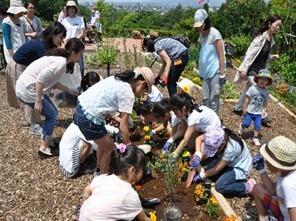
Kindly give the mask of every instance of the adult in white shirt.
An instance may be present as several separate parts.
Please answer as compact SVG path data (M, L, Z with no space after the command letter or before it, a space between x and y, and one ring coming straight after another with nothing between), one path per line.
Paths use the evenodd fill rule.
M66 5L66 9L67 17L65 17L62 21L62 23L65 27L67 31L66 37L65 39L66 41L70 39L75 37L81 39L81 40L85 37L86 33L85 24L82 16L79 16L78 13L79 9L75 1L69 0ZM84 64L83 55L82 55L79 61L79 63L81 71L82 77L84 74Z
M65 46L65 49L56 49L51 51L51 56L45 56L36 60L29 65L18 79L16 83L16 94L20 101L34 108L36 112L44 116L45 120L42 126L42 134L41 143L39 149L39 154L42 156L52 156L53 154L50 148L50 141L54 128L58 112L56 108L47 95L47 93L51 88L56 87L62 90L64 90L72 94L77 94L58 83L60 77L67 72L72 72L71 67L78 61L84 48L83 44L78 38L73 38L68 41Z
M119 128L123 142L127 144L130 143L128 125L128 119L132 111L135 100L135 96L141 97L146 92L150 92L152 84L154 83L154 75L150 69L145 67L139 67L132 71L126 71L113 76L111 76L97 83L89 88L78 97L78 102L74 116L74 121L81 131L87 140L94 140L96 144L100 147L97 153L97 166L99 167L102 174L109 172L109 166L112 152L114 148L114 144L112 138L107 134L105 118L109 116L113 116L115 112L120 112L120 124Z

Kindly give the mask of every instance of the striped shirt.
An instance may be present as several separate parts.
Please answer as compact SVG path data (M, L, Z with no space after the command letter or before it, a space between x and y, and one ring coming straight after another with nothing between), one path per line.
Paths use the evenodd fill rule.
M162 38L164 39L156 40L154 47L156 52L159 54L160 51L163 50L167 53L171 60L173 60L181 57L182 53L184 53L187 49L182 43L177 40L170 38Z

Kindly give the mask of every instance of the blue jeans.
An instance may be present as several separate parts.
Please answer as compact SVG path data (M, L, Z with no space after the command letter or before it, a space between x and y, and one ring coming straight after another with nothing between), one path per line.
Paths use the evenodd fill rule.
M189 59L188 52L186 51L180 58L182 62L181 64L177 65L172 64L169 75L168 80L167 88L169 93L169 95L170 97L177 92L177 85L176 83L181 75L187 64Z
M54 104L52 102L50 98L46 95L44 95L42 101L42 110L41 115L45 117L45 119L42 125L42 132L44 137L47 137L52 136L53 132L55 126L58 113L58 111ZM35 103L25 103L28 105L34 109Z
M252 121L254 122L254 126L256 131L260 131L261 129L261 118L262 118L261 114L253 114L247 113L244 118L243 125L241 125L245 128L247 128L251 125Z
M244 197L247 195L246 184L246 180L236 180L236 178L234 168L230 167L224 167L226 168L222 169L219 173L208 178L213 181L216 182L215 186L216 190L226 197ZM216 155L211 159L208 160L210 161L205 164L207 164L206 169L207 170L214 167L220 160L218 156Z

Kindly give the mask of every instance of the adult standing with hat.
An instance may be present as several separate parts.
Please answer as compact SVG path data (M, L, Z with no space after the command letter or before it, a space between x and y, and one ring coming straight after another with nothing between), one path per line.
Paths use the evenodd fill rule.
M199 42L201 46L198 63L199 65L199 75L203 78L203 83L202 88L203 104L218 113L219 109L220 102L219 102L221 90L226 81L225 72L225 60L224 43L222 37L220 33L216 28L212 27L208 14L205 9L200 9L196 11L194 18L194 27L199 34Z
M70 39L75 37L80 39L81 40L85 37L86 33L85 24L83 18L83 17L78 15L79 9L75 1L71 0L67 2L66 7L66 11L67 17L66 17L62 20L62 24L64 25L67 31L66 37L65 39L66 41ZM84 61L83 56L82 54L79 63L82 76L83 76L84 72Z
M267 211L278 220L283 221L292 221L296 220L296 143L288 138L281 136L277 136L264 145L260 149L260 155L256 155L253 160L254 167L259 172L262 182L255 185L251 193L254 197L259 221L267 220L266 217L268 215ZM278 175L275 183L269 177L265 169L265 162L270 172Z
M4 42L3 47L4 45L4 53L7 64L10 62L13 55L20 46L24 44L26 40L25 39L24 31L23 28L23 24L20 18L27 11L25 7L24 8L20 0L11 0L9 9L7 10L7 14L8 16L3 20L2 25L3 36Z
M243 106L246 98L246 92L251 86L255 84L254 77L258 74L259 70L267 68L267 64L272 57L276 57L279 55L273 56L271 54L271 49L275 43L273 37L279 31L281 24L281 20L280 16L276 15L272 15L267 18L260 27L257 32L255 37L248 48L243 61L238 70L235 77L234 82L240 83L243 80L247 80L246 85L244 91L242 92L238 102L235 106L234 113L241 115ZM265 120L261 119L263 124L264 120L267 124L270 120L266 120L268 118L264 118Z

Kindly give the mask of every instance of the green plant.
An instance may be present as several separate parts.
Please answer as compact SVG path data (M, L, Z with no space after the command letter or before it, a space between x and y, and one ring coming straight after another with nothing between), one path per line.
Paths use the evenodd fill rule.
M237 91L236 87L233 83L229 82L226 82L223 88L222 92L221 97L223 100L228 99L236 99L240 96L239 95Z
M102 48L97 51L97 58L100 64L105 65L107 65L107 71L108 77L110 74L110 65L115 64L117 57L117 53L116 49L112 47L107 44L107 45L102 47Z
M171 155L171 153L162 153L157 156L156 157L154 166L156 170L157 171L164 175L164 179L165 179L167 193L170 200L174 192L175 186L178 182L178 171L179 173L178 167L178 163L174 160L172 160Z
M208 200L206 209L207 213L210 217L218 217L219 212L220 208L220 207L217 200L214 196L211 196Z
M237 57L244 56L251 42L251 38L249 36L243 35L242 34L240 35L232 36L229 40L230 43L233 44L235 49L234 52L233 56Z

